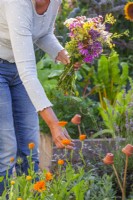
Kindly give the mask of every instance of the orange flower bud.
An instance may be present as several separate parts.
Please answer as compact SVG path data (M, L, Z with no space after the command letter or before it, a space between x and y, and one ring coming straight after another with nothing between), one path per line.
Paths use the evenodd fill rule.
M46 174L46 181L49 181L53 179L53 177L52 173L48 172Z
M108 165L115 163L114 162L114 155L111 153L107 153L104 159L103 160L104 163Z
M70 145L71 141L72 140L67 139L63 139L65 140L62 140L62 145L63 143L66 147L66 145Z
M77 114L71 119L71 122L76 125L79 125L81 122L81 115Z
M80 140L83 141L85 140L87 136L85 134L81 134L79 137Z
M34 143L29 143L28 146L30 150L34 149L35 145Z
M59 121L58 124L59 126L63 127L69 122L63 121Z
M59 159L58 161L58 165L63 165L64 164L64 160Z
M128 156L131 156L133 153L133 145L129 144L127 144L122 150L122 152Z
M13 158L15 157L11 157L10 159L10 163L13 163L15 159Z

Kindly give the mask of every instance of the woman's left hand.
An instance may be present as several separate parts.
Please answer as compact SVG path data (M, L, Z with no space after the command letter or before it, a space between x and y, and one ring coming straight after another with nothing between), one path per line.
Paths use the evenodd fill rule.
M62 50L58 53L58 54L56 58L56 61L59 61L66 65L69 64L70 64L70 60L68 52L64 49Z

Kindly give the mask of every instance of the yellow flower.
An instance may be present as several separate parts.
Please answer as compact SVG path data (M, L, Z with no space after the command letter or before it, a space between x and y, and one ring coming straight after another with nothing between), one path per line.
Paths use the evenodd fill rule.
M13 185L15 184L15 181L12 181L10 182L12 186Z
M48 172L46 174L46 181L49 181L53 179L53 177L52 173Z
M133 2L129 2L125 5L124 9L125 17L127 20L133 21Z
M28 146L30 150L34 149L35 145L34 143L29 143Z
M32 177L30 176L26 176L26 180L28 181L32 180Z
M64 164L64 160L59 159L58 161L58 165L63 165Z
M90 23L86 22L83 24L83 28L86 30L88 30L95 24L92 22L88 22Z
M18 198L16 199L18 200L24 200L20 197Z

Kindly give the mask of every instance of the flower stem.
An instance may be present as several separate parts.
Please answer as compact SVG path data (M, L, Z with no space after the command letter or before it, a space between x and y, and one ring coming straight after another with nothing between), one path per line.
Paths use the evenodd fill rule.
M79 135L81 135L81 129L79 124L78 127Z
M114 163L112 166L115 174L117 178L118 183L120 187L120 188L123 196L123 188L121 183L116 169L114 165Z
M127 174L128 160L128 156L126 155L125 168L124 173L123 186L123 196L122 200L125 200L125 196L126 186L126 178Z

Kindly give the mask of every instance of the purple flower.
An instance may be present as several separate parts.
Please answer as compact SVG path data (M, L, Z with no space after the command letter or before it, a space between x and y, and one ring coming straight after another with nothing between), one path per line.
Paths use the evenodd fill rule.
M83 58L84 62L88 63L92 63L93 61L94 60L92 55L87 55L84 59Z
M96 40L99 36L100 38L100 33L97 31L93 29L92 28L89 32L89 33L91 36L92 40Z

